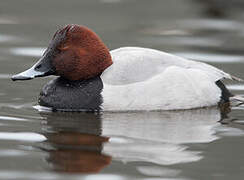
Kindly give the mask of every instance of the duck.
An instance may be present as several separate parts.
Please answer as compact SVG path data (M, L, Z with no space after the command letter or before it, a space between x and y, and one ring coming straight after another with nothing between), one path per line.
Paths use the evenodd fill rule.
M184 58L158 50L140 47L123 47L110 51L97 34L86 26L74 24L69 24L57 30L44 53L37 63L27 70L12 76L12 81L21 80L29 80L38 77L53 75L58 76L45 85L41 91L39 97L38 102L40 106L50 108L54 111L136 111L181 110L216 106L220 103L228 103L233 99L244 101L240 96L235 96L227 89L222 80L226 79L242 81L242 79L229 74L211 65L205 63Z

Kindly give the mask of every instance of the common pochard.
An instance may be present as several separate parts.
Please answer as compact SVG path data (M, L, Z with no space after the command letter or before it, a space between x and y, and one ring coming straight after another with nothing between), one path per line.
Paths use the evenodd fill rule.
M219 102L229 102L230 98L239 99L232 95L221 81L224 78L241 81L242 80L219 69L207 64L186 59L157 50L147 48L135 47L124 47L109 51L100 38L91 30L86 27L78 25L67 25L56 32L46 50L40 60L29 69L16 75L12 76L12 80L27 80L42 76L55 75L60 76L47 83L43 88L39 97L39 104L56 110L67 111L107 111L166 110L189 109L218 105Z

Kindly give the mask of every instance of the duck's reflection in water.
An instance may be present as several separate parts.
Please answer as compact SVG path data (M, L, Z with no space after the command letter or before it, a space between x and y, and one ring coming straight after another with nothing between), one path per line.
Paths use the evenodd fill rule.
M44 135L47 137L47 141L43 144L43 149L49 152L49 156L47 159L53 169L68 172L72 172L93 173L98 172L111 163L112 157L114 161L131 162L140 162L153 163L156 165L168 165L198 161L202 158L202 152L188 149L188 144L195 143L208 143L218 139L216 132L216 127L220 125L218 122L221 118L221 114L217 108L202 109L183 111L142 112L126 113L104 113L100 114L84 113L42 113L42 116L47 117L43 126Z
M216 134L216 127L220 125L218 122L221 118L220 111L216 108L210 108L206 109L201 109L182 111L147 112L135 113L129 113L121 114L117 113L113 114L103 114L103 135L110 137L110 143L106 143L104 146L103 151L111 155L115 159L125 162L136 162L140 161L144 162L148 162L160 165L170 165L197 161L201 159L202 155L200 151L195 151L189 150L187 144L196 143L209 143L219 138Z
M47 124L43 126L47 140L42 148L49 153L49 157L46 159L51 166L53 170L67 172L92 173L97 173L111 162L111 157L102 153L102 149L103 143L108 141L109 137L101 136L101 121L100 116L95 114L65 113L53 113L49 114L42 115L47 117Z

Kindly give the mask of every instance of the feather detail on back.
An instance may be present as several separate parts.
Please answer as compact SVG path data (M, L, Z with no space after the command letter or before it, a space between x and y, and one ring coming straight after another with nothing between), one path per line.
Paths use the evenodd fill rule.
M113 50L109 53L111 53L114 64L104 71L102 77L105 83L113 85L118 85L129 84L142 81L145 81L151 78L164 72L168 68L172 66L180 67L186 69L197 69L205 72L208 77L214 82L223 78L236 80L240 81L241 79L235 77L219 69L207 64L200 62L186 59L157 50L147 48L133 47L124 47L117 49Z

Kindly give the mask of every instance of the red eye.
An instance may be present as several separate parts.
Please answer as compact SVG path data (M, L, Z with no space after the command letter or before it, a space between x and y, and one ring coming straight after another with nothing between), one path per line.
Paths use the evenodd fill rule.
M58 47L59 50L64 51L68 49L69 48L68 44L67 46L64 46Z

